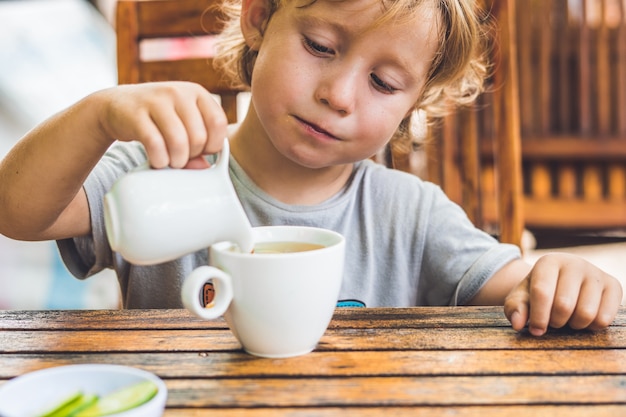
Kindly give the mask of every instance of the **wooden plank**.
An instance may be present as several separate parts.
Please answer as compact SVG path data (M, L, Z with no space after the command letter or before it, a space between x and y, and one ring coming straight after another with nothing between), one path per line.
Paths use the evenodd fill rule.
M235 92L229 93L225 91L220 95L221 101L221 105L224 110L227 117L228 122L232 124L238 122L238 102L237 98L239 93Z
M548 159L558 161L570 161L574 160L587 161L624 161L626 158L626 147L624 144L625 140L617 137L605 138L602 141L592 137L584 137L561 134L562 135L528 137L524 138L522 150L522 154L525 161L531 161L543 159Z
M552 49L552 31L553 27L551 21L552 1L542 1L535 4L536 12L538 12L539 24L538 28L539 34L539 44L537 45L539 49L538 57L538 61L535 74L536 86L539 95L538 106L539 115L538 122L538 127L543 134L547 134L550 132L552 111L551 71Z
M151 309L146 310L52 310L36 311L0 310L0 329L5 330L29 329L34 330L78 330L107 329L130 330L167 329L227 329L227 325L223 319L205 320L196 317L184 309ZM504 318L502 307L468 307L463 310L454 307L414 307L410 308L393 308L393 314L388 314L389 310L376 308L337 308L330 324L330 328L397 328L401 327L418 328L437 327L492 326L509 327L508 321ZM475 314L467 314L468 310Z
M565 162L560 164L558 174L558 198L561 199L570 200L576 198L577 192L577 183L575 167L572 163Z
M171 329L190 330L194 329L213 330L228 329L227 324L222 318L211 320L204 320L196 317L184 309L147 309L139 310L0 310L0 330L62 330L73 331L99 329L130 330ZM505 317L501 306L486 306L450 307L414 307L389 309L385 308L337 308L328 328L333 329L350 328L357 329L373 329L426 328L501 327L509 329L510 325ZM619 310L612 327L626 326L626 306Z
M604 200L592 202L579 199L568 200L554 199L543 200L531 198L527 198L524 202L526 214L526 224L530 227L539 227L571 229L574 223L578 229L598 229L623 227L626 216L626 201L618 201Z
M626 137L626 12L626 8L623 2L619 2L619 7L620 22L617 31L616 37L617 41L616 52L617 54L616 75L616 91L617 100L615 107L617 114L618 127L617 130L619 136Z
M595 81L596 89L595 93L597 98L596 105L593 110L597 119L597 134L601 137L606 137L611 132L611 79L609 63L610 62L609 47L609 30L607 22L607 0L603 0L596 5L599 9L600 16L598 29L596 31L596 41L594 46L595 52L595 68L596 66Z
M535 338L524 332L518 333L510 329L486 328L479 331L460 328L456 329L380 329L376 330L368 329L355 329L348 331L344 330L339 332L328 330L318 346L318 350L366 350L370 349L389 350L409 349L413 350L432 349L551 349L570 348L589 348L601 346L621 347L626 345L626 331L622 331L619 326L610 330L597 333L581 332L575 332L566 329L558 330L552 330L541 338Z
M591 113L591 120L595 121L594 132L598 137L593 141L597 144L610 134L611 126L610 82L609 55L608 46L609 42L606 18L606 0L593 3L597 17L593 30L594 37L591 46L591 54L595 59L592 64L589 83L592 87L592 98L595 105L588 107ZM603 198L604 186L601 164L592 162L582 165L582 198L590 202L599 201ZM589 27L593 24L588 22Z
M607 331L595 333L565 330L553 330L541 338L535 338L524 332L518 333L509 328L484 328L478 329L456 328L404 329L328 329L318 345L317 351L362 350L491 349L539 349L588 348L596 346L626 347L626 328L615 327ZM41 331L0 331L0 338L3 342L0 351L4 353L47 352L147 352L224 351L236 349L240 347L237 341L229 330L173 330L169 331L149 330L130 330L113 332L100 330L62 331Z
M149 309L145 310L18 310L0 310L0 330L73 330L71 331L96 329L103 330L112 329L116 330L167 329L228 329L227 325L223 318L212 320L204 320L196 317L184 309Z
M578 116L579 124L579 132L584 135L589 135L592 133L591 112L592 95L590 86L591 74L590 64L591 60L590 51L590 38L587 15L587 8L588 10L587 0L582 0L581 8L582 16L579 28L578 51L577 61L579 68L579 78L578 82L579 100L579 112Z
M582 180L583 198L586 202L591 203L602 200L603 196L603 181L602 168L599 163L586 164L583 168Z
M531 181L530 188L531 192L530 197L537 200L544 200L552 198L552 178L549 165L542 162L535 162L529 166L529 177Z
M533 50L535 43L532 37L537 33L534 29L532 22L533 14L533 8L524 2L516 1L517 20L518 56L519 90L525 92L523 99L520 100L520 124L522 137L532 134L536 134L535 129L537 125L534 115L535 107L534 102L535 94L536 90L534 76L534 65L536 61L533 57Z
M490 410L507 411L527 416L543 415L542 411L551 411L548 415L563 415L567 410L567 417L583 415L603 416L610 411L620 416L626 402L623 376L609 375L605 376L532 376L436 377L416 377L406 378L392 377L362 378L320 378L300 380L267 378L253 379L167 379L168 395L166 415L204 415L212 410L224 415L263 415L252 411L263 409L279 415L293 407L303 410L328 411L341 410L343 416L350 407L360 410L392 410L395 406L411 412L414 407L427 407L431 412L439 409L452 411L463 410L461 415L485 416L484 412ZM294 389L294 383L298 383L298 389Z
M475 306L459 308L452 306L442 307L420 307L394 308L390 311L386 308L340 308L336 309L332 320L329 326L330 329L350 328L355 329L374 329L429 328L433 327L437 328L490 327L498 327L509 328L510 324L505 317L501 306ZM626 308L624 314L619 316L615 324L622 323L626 326Z
M568 7L567 0L554 0L554 13L553 17L555 29L555 34L552 47L557 57L556 64L557 68L552 72L553 76L557 80L555 84L558 88L557 100L555 100L557 109L556 114L558 117L556 127L558 131L570 131L572 124L572 107L571 105L573 92L570 87L572 82L572 69L570 61L572 47L573 43L571 37L569 22Z
M0 370L0 379L8 379L31 371L70 364L94 363L113 364L142 368L167 379L176 378L224 378L277 377L299 378L316 377L396 376L523 375L571 375L626 374L626 349L579 349L565 350L561 349L491 350L419 350L385 351L317 351L298 357L282 359L267 359L255 357L238 350L227 352L178 352L94 353L53 353L3 354Z
M500 87L494 90L494 116L495 130L497 136L495 152L497 187L498 214L502 220L500 223L499 238L502 242L510 243L521 246L521 240L524 227L522 198L523 194L522 181L519 96L516 29L515 24L515 9L514 0L499 0L492 3L494 14L499 23L499 47L495 49L494 61L500 68L494 74L494 84Z
M617 122L616 130L617 135L621 137L626 149L626 12L624 2L618 2L617 9L618 21L615 30L615 40L614 44L615 56L614 60L615 64L614 80L615 84L613 91L615 101L613 105ZM608 194L610 199L622 200L626 200L626 167L623 161L610 164L608 170Z
M608 198L612 200L622 201L626 201L626 168L623 164L617 163L613 163L608 166L607 171L607 179L608 185L607 190Z
M3 343L0 347L0 352L84 352L107 352L194 351L201 350L214 351L238 349L240 345L229 330L180 330L162 331L156 330L136 330L114 331L107 330L53 331L42 330L36 331L0 331L0 339Z
M600 405L578 405L574 407L554 405L509 405L487 406L447 406L443 407L433 406L391 407L342 407L312 408L308 407L271 409L263 408L199 408L195 409L179 408L167 408L163 417L298 417L319 417L348 416L371 417L377 416L414 417L450 416L459 417L535 417L540 416L563 417L613 417L626 414L626 405Z
M214 94L233 93L233 88L230 82L214 69L211 58L193 58L168 61L147 61L139 63L139 78L137 82L168 81L174 80L191 81L201 84L208 90Z
M310 378L297 380L297 389L293 389L295 380L270 378L254 379L215 379L167 380L168 394L167 407L305 407L313 402L319 407L367 406L405 406L428 405L433 406L539 404L626 404L626 377L621 375L600 376L528 376L436 377Z
M443 122L442 118L435 121L431 120L430 119L426 127L426 140L423 145L426 162L426 178L427 180L436 184L442 186L443 182L443 148L441 134L442 127Z
M462 204L462 196L459 178L461 177L459 160L458 121L458 114L453 113L444 117L444 123L440 131L441 137L438 145L442 148L439 154L441 158L441 176L442 182L440 184L450 198L457 203Z
M139 79L139 29L137 25L137 8L135 2L119 2L117 6L116 15L117 62L118 82L120 84L136 83Z
M34 330L91 330L95 328L101 330L107 329L128 330L169 329L228 329L224 319L204 320L196 317L184 309L154 309L152 310L52 310L36 311L0 310L0 329L5 330L29 329ZM494 326L509 327L508 322L505 318L501 307L467 307L464 312L455 307L414 307L410 308L393 308L393 314L384 314L389 310L376 308L342 308L336 309L330 328L396 328L400 327L419 328L435 327ZM468 309L476 314L467 314Z
M499 219L500 219L498 211L499 209L497 199L497 181L495 173L495 167L490 163L483 163L481 171L481 192L484 197L481 202L482 215L486 224L485 231L493 235L497 235L499 231L497 230L492 232L489 227L490 223L497 225Z
M469 218L475 226L483 229L485 227L481 202L486 196L481 193L479 154L477 116L476 111L473 107L472 109L460 109L458 113L459 124L464 127L463 132L463 139L458 141L460 150L460 164L464 173L461 177L461 195L462 205Z
M223 29L224 15L218 14L216 10L210 9L221 0L176 0L174 1L137 1L138 11L138 20L142 38L166 38L174 36L191 36L218 33Z

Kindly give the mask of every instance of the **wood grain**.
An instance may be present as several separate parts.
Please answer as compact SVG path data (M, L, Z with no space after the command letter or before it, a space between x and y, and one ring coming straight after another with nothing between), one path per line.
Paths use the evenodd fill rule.
M418 307L414 308L391 308L337 309L328 330L313 353L292 358L278 359L260 358L245 354L223 320L202 321L181 310L0 311L0 387L12 378L35 370L71 364L92 363L110 363L144 369L163 377L168 388L166 416L325 416L348 415L371 416L389 413L393 415L528 416L544 415L593 416L621 415L626 406L626 308L621 309L615 321L608 329L597 332L554 330L539 338L513 331L498 307Z

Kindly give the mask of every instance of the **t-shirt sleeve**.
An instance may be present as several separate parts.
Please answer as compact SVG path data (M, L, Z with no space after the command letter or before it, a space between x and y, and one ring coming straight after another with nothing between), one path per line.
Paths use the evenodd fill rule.
M90 174L83 185L87 197L90 214L91 234L87 236L67 239L56 241L62 259L69 271L77 278L85 278L112 266L114 255L107 240L104 222L104 215L103 200L104 196L113 185L117 179L129 171L145 163L146 155L143 146L137 142L116 142L105 154Z
M473 225L461 207L451 202L438 187L432 197L432 204L426 227L427 232L422 265L422 276L426 281L431 280L437 282L425 282L422 287L430 293L425 296L431 304L463 305L469 302L489 279L502 267L513 260L522 257L518 246L500 243L493 237Z

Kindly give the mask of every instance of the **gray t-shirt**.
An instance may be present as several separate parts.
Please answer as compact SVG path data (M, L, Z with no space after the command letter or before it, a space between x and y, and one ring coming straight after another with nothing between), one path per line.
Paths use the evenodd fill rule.
M366 306L461 305L467 303L496 271L512 260L520 257L520 250L514 245L502 244L472 225L461 208L446 197L440 188L413 175L390 169L368 160L355 164L353 174L342 191L320 204L303 206L285 204L273 198L255 185L231 156L230 172L233 183L252 225L303 225L333 229L346 237L346 263L340 300L353 300ZM92 236L58 241L60 252L69 270L78 278L85 278L105 268L112 268L116 271L121 289L124 308L181 308L180 289L182 280L196 267L207 263L207 251L203 250L163 264L148 266L132 265L111 250L105 234L103 214L103 196L120 176L146 161L145 152L139 143L116 143L105 155L86 181L84 187L88 197L92 227Z

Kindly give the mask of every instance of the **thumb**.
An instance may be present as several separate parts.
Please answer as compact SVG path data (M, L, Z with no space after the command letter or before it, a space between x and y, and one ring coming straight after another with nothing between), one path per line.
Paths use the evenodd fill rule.
M510 322L514 330L519 331L525 327L529 319L529 286L530 278L526 277L509 293L504 302L504 311L505 315Z
M193 158L189 160L184 168L187 169L204 169L209 167L210 165L202 156L198 156Z

